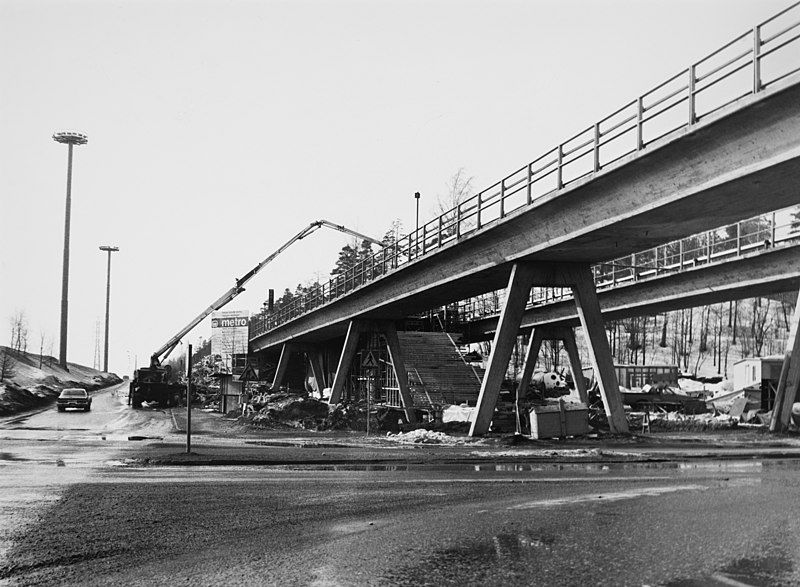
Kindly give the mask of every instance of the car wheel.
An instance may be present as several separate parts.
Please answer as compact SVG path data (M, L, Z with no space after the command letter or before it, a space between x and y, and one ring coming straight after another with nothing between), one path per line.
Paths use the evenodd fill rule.
M87 406L85 409L86 413L87 412L91 410L91 406Z
M64 412L65 410L65 408L61 406L57 406L58 411L60 412Z

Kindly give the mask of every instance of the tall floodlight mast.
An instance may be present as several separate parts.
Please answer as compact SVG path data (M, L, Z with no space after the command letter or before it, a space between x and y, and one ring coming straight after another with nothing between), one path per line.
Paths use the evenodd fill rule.
M53 139L57 142L68 145L68 158L67 175L64 240L61 309L60 338L60 350L59 361L62 368L67 369L68 295L69 269L70 218L71 210L71 191L73 146L86 144L89 140L85 134L73 132L58 132L53 135Z

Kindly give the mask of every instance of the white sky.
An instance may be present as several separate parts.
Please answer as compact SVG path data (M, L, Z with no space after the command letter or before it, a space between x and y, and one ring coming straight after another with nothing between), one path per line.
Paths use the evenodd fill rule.
M480 190L789 4L790 0L321 1L242 1L0 0L0 344L9 344L8 318L18 309L26 311L35 348L41 331L53 337L57 356L67 148L52 141L53 131L76 130L89 135L89 144L75 149L72 217L69 360L93 365L96 322L104 317L106 259L98 245L119 245L112 267L111 371L130 372L136 355L139 364L254 265L310 221L324 218L380 238L395 218L414 226L414 191L422 192L421 219L430 218L449 178L462 166ZM330 270L348 237L324 230L297 244L264 270L227 309L258 310L270 286L279 292ZM188 336L188 343L211 334L208 320Z

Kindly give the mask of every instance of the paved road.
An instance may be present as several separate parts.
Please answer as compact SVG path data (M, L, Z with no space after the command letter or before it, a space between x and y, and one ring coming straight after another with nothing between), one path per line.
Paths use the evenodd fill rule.
M800 527L794 512L800 496L800 470L795 460L705 460L669 463L553 464L524 461L496 463L297 466L143 467L125 465L122 459L138 444L116 439L138 432L170 434L174 423L169 412L130 412L111 391L96 397L92 414L47 413L0 424L0 475L0 584L100 584L121 585L184 584L415 585L763 585L800 583Z

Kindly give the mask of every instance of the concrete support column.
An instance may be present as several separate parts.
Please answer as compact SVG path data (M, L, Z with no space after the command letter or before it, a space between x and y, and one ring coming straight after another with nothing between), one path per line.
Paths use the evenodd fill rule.
M492 347L488 367L483 379L478 399L475 418L471 425L469 436L483 435L488 431L493 415L500 389L516 339L533 282L535 271L532 265L525 263L515 263L512 269L506 293L506 299L499 320Z
M399 391L407 421L413 425L417 424L416 416L414 411L413 400L409 387L407 373L404 362L395 325L393 322L388 321L380 324L380 327L385 337L390 358L396 379L398 383Z
M612 357L590 267L588 265L573 271L572 288L580 321L585 334L595 375L598 382L611 432L625 434L629 432Z
M517 387L516 394L516 433L522 433L523 427L520 419L522 395L528 387L536 364L543 339L542 328L534 328L531 333L524 359L522 375Z
M585 381L583 375L581 362L574 331L572 328L565 328L563 332L563 343L569 359L570 367L575 387L579 395L580 400L588 405L588 394Z
M329 401L329 405L334 405L340 403L342 394L349 371L357 350L360 333L364 330L364 326L360 321L354 320L349 323L347 332L334 379L331 390L331 395Z
M770 432L782 432L788 427L791 415L792 404L796 401L797 391L800 380L800 336L796 336L800 325L800 293L799 293L793 316L782 368L776 393L770 424Z
M529 385L538 357L543 340L562 341L569 358L570 366L575 386L581 401L588 404L588 395L582 372L582 368L574 332L572 328L563 327L549 328L538 327L533 329L529 343L526 351L522 375L518 386L516 398L518 418L517 425L517 432L520 432L519 412L522 394Z
M275 375L272 384L272 390L278 390L279 388L284 382L289 361L294 350L293 346L289 343L287 343L282 346L280 357L276 369Z
M530 383L531 379L538 357L542 342L544 338L542 328L534 328L531 334L524 359L522 375L517 390L517 403L521 398L521 393L527 388Z
M321 399L323 396L323 389L327 386L323 366L323 359L322 352L316 349L307 351L307 355L318 392Z

